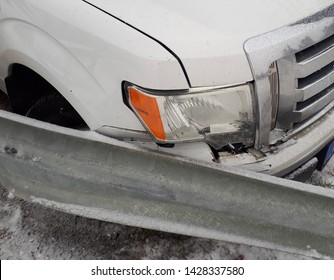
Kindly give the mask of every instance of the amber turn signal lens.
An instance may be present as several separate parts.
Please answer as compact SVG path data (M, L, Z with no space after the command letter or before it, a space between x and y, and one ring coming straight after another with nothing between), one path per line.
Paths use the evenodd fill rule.
M154 97L151 97L139 91L134 88L129 88L129 95L131 104L133 108L140 117L144 123L151 132L157 139L162 141L166 140L166 137L157 101Z

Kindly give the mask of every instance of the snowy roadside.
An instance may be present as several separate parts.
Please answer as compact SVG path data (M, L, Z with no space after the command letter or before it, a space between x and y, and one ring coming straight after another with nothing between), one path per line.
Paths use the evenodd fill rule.
M84 218L60 212L20 200L11 196L4 188L0 187L0 259L126 259L308 259L306 257L273 250L219 241L184 236L125 226ZM308 182L330 188L334 188L334 159L332 159L322 173L316 172Z
M307 183L312 184L322 186L327 188L334 189L334 158L331 159L331 160L326 166L322 172L316 171Z

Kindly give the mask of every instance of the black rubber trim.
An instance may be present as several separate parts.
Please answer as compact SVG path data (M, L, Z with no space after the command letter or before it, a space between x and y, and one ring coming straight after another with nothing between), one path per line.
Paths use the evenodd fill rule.
M139 29L134 26L115 16L106 11L99 7L93 4L88 1L84 0L82 0L82 1L91 6L110 16L119 21L132 28L146 36L158 43L160 45L173 55L177 60L179 63L182 69L188 83L189 87L191 87L191 84L185 68L180 58L168 47L163 43L155 38Z

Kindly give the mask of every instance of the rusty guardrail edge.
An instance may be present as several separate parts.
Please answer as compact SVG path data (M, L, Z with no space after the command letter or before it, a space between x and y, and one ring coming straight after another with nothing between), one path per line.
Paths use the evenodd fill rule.
M77 131L33 120L0 110L0 183L21 198L66 212L87 217L134 226L200 237L222 240L275 249L318 258L332 258L334 254L334 191L320 187L304 184L270 176L204 162L198 162L187 159L154 152L89 131Z

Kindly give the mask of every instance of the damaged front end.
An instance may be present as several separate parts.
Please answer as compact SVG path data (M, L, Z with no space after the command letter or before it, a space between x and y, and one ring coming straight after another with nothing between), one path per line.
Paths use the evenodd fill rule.
M154 139L159 145L174 144L185 142L206 142L213 152L213 160L222 164L293 179L304 180L312 173L315 168L321 170L333 153L334 130L333 126L334 88L334 22L333 5L313 17L272 31L249 39L244 46L254 77L254 82L236 86L224 87L201 88L179 91L157 91L144 89L127 83L124 84L125 101Z

